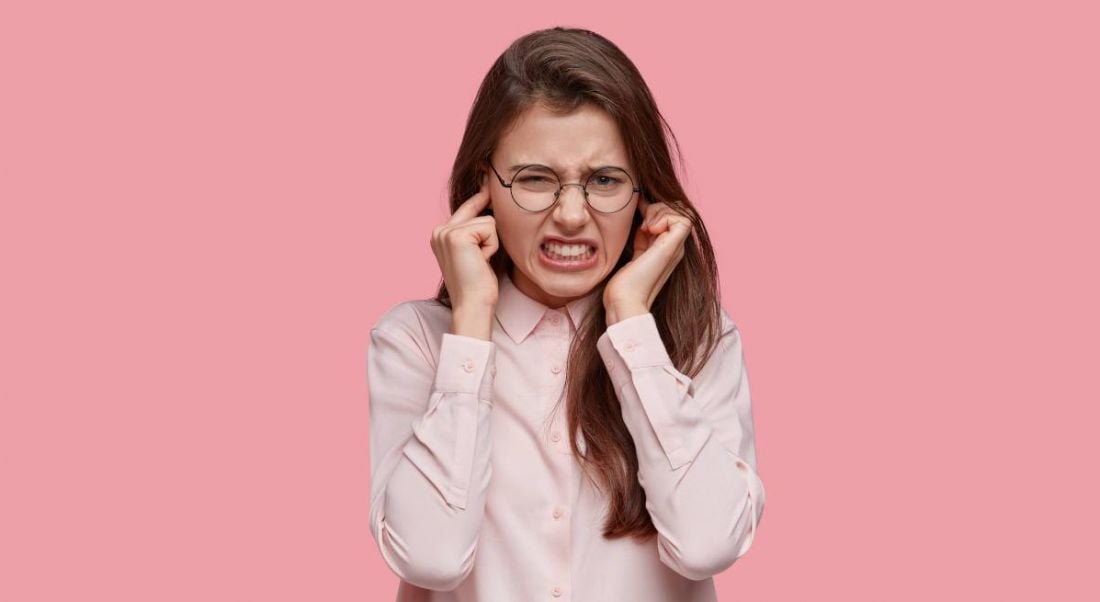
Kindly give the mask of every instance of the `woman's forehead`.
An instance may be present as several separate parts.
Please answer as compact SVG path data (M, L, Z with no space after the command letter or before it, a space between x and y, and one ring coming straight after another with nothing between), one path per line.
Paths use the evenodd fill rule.
M605 112L597 108L584 107L566 115L553 113L537 106L527 110L503 136L498 147L497 157L507 170L517 165L532 164L546 165L561 173L575 173L586 172L602 166L612 165L629 169L626 149L614 120Z

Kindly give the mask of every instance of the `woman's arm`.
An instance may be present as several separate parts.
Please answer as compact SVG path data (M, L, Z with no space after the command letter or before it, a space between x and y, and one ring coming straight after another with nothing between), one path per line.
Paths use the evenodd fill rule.
M723 571L749 550L764 509L765 491L757 472L749 384L739 331L723 310L723 332L717 349L694 380L674 369L651 313L639 314L610 325L597 344L615 386L626 425L633 437L639 460L639 481L646 493L646 506L658 532L658 553L662 562L688 579L701 580Z
M371 531L389 568L404 581L431 590L453 590L468 576L473 566L491 473L490 454L490 420L494 342L478 338L443 332L438 361L434 366L425 344L417 339L414 328L391 320L385 326L372 328L368 356L368 382L370 401ZM403 322L416 325L415 318Z

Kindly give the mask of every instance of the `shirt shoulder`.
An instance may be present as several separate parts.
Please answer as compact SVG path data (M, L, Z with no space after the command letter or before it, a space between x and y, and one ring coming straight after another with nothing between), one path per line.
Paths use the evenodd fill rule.
M719 306L720 312L720 326L719 331L721 335L727 335L735 331L739 330L736 324L730 315L724 307Z
M433 298L402 301L390 307L377 319L371 329L372 333L378 333L400 341L404 344L419 350L430 363L434 363L443 334L450 329L452 310Z
M451 309L433 298L402 301L390 307L375 322L371 329L381 331L387 334L406 335L421 339L431 339L447 331L450 327L451 315Z

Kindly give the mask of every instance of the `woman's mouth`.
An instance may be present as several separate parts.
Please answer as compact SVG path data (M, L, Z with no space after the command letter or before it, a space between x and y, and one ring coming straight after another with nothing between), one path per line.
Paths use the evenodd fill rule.
M570 245L553 242L546 242L540 245L540 257L544 265L558 270L571 271L588 269L596 264L597 255L594 247L586 244Z

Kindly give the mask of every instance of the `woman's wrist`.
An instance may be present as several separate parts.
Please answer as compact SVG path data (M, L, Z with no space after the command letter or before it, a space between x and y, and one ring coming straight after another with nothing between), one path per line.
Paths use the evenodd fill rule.
M634 305L616 306L612 305L605 308L607 326L611 325L634 316L641 315L650 311L642 305Z
M491 305L477 308L457 307L452 310L452 323L450 331L453 334L478 338L491 341L492 323L495 308Z

